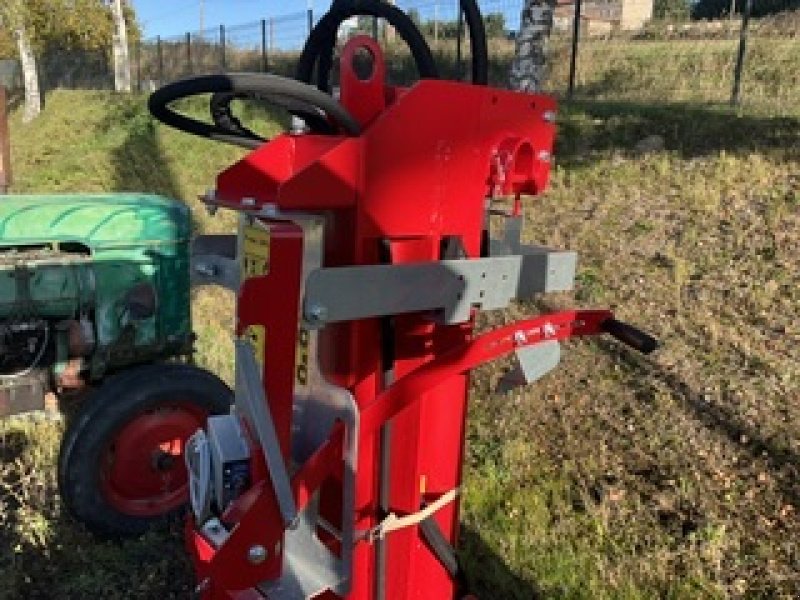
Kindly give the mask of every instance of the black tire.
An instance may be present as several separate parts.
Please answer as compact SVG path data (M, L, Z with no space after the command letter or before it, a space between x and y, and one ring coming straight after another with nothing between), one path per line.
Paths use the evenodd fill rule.
M106 460L109 447L120 432L136 419L174 403L179 399L181 405L188 405L199 414L213 415L229 413L234 396L229 387L213 374L193 366L181 364L159 364L137 367L112 376L100 387L93 391L81 407L68 428L61 445L58 468L58 484L64 506L70 515L99 537L114 538L137 536L183 512L185 505L151 516L142 516L127 514L114 505L104 492L102 461ZM185 468L182 461L173 468Z

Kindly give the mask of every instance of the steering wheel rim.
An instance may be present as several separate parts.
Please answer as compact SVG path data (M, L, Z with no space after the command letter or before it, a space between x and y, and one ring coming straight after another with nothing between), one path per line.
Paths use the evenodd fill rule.
M312 86L293 79L262 73L227 73L186 78L163 86L150 96L148 106L152 115L166 125L194 135L251 149L255 149L267 141L253 132L235 124L231 126L221 126L216 123L212 124L182 114L169 107L172 102L201 94L228 94L252 96L284 108L292 112L308 113L322 120L332 120L334 128L349 136L359 136L362 128L357 120L334 98Z

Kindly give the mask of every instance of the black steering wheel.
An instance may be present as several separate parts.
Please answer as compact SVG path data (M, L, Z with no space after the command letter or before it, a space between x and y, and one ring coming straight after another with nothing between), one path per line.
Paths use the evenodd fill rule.
M156 119L169 126L194 135L251 149L257 148L267 141L242 125L229 111L230 103L236 97L256 98L285 109L313 124L315 130L357 136L361 134L361 127L355 118L333 97L312 86L293 79L262 73L229 73L191 77L163 86L151 95L148 104L150 112ZM214 94L211 101L212 124L181 114L169 106L172 102L197 95Z

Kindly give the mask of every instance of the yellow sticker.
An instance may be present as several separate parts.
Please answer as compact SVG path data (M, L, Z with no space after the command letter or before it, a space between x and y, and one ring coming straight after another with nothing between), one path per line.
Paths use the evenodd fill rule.
M265 359L266 347L266 331L264 325L251 325L246 328L243 337L246 340L253 346L255 358L259 364L263 367Z
M270 243L270 235L269 231L260 227L252 225L248 225L243 228L243 233L242 275L244 279L266 275L269 271Z

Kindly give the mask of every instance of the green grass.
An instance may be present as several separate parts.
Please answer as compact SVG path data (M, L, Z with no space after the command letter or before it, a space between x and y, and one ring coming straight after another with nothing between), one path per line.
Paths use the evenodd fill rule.
M730 102L739 43L738 39L651 39L635 40L620 38L605 39L587 38L581 40L578 50L575 97L598 100L666 104L688 102L707 105ZM795 115L800 114L800 41L796 37L753 33L749 38L741 82L741 105L750 113ZM571 49L570 39L559 35L549 42L549 71L545 86L552 93L565 94L568 87ZM497 85L506 85L515 49L512 41L491 40L490 81ZM389 70L396 82L407 82L416 78L416 70L405 47L398 47L389 57ZM454 41L442 41L434 50L443 76L456 77ZM464 70L469 71L469 59L467 55Z
M576 103L562 110L558 158L549 194L528 204L528 240L581 252L577 291L482 318L482 328L547 307L607 305L662 338L665 347L652 359L642 359L608 341L569 344L562 366L536 386L499 396L492 391L505 365L480 369L473 378L461 549L473 586L483 599L797 598L800 594L800 559L795 541L800 537L800 351L797 347L800 279L796 265L800 244L800 120L763 110L739 112L693 104L647 105L630 101ZM63 516L55 489L53 470L61 425L47 422L14 422L0 425L0 598L185 598L192 582L177 530L122 544L97 543ZM214 174L241 154L235 149L194 139L154 125L144 112L143 98L61 90L50 95L44 117L28 127L13 119L15 191L144 190L181 198L193 207L197 231L228 231L234 226L231 217L205 215L195 197L213 184ZM231 297L208 291L196 295L194 306L200 363L230 376ZM641 156L635 145L650 134L663 137L663 149Z

